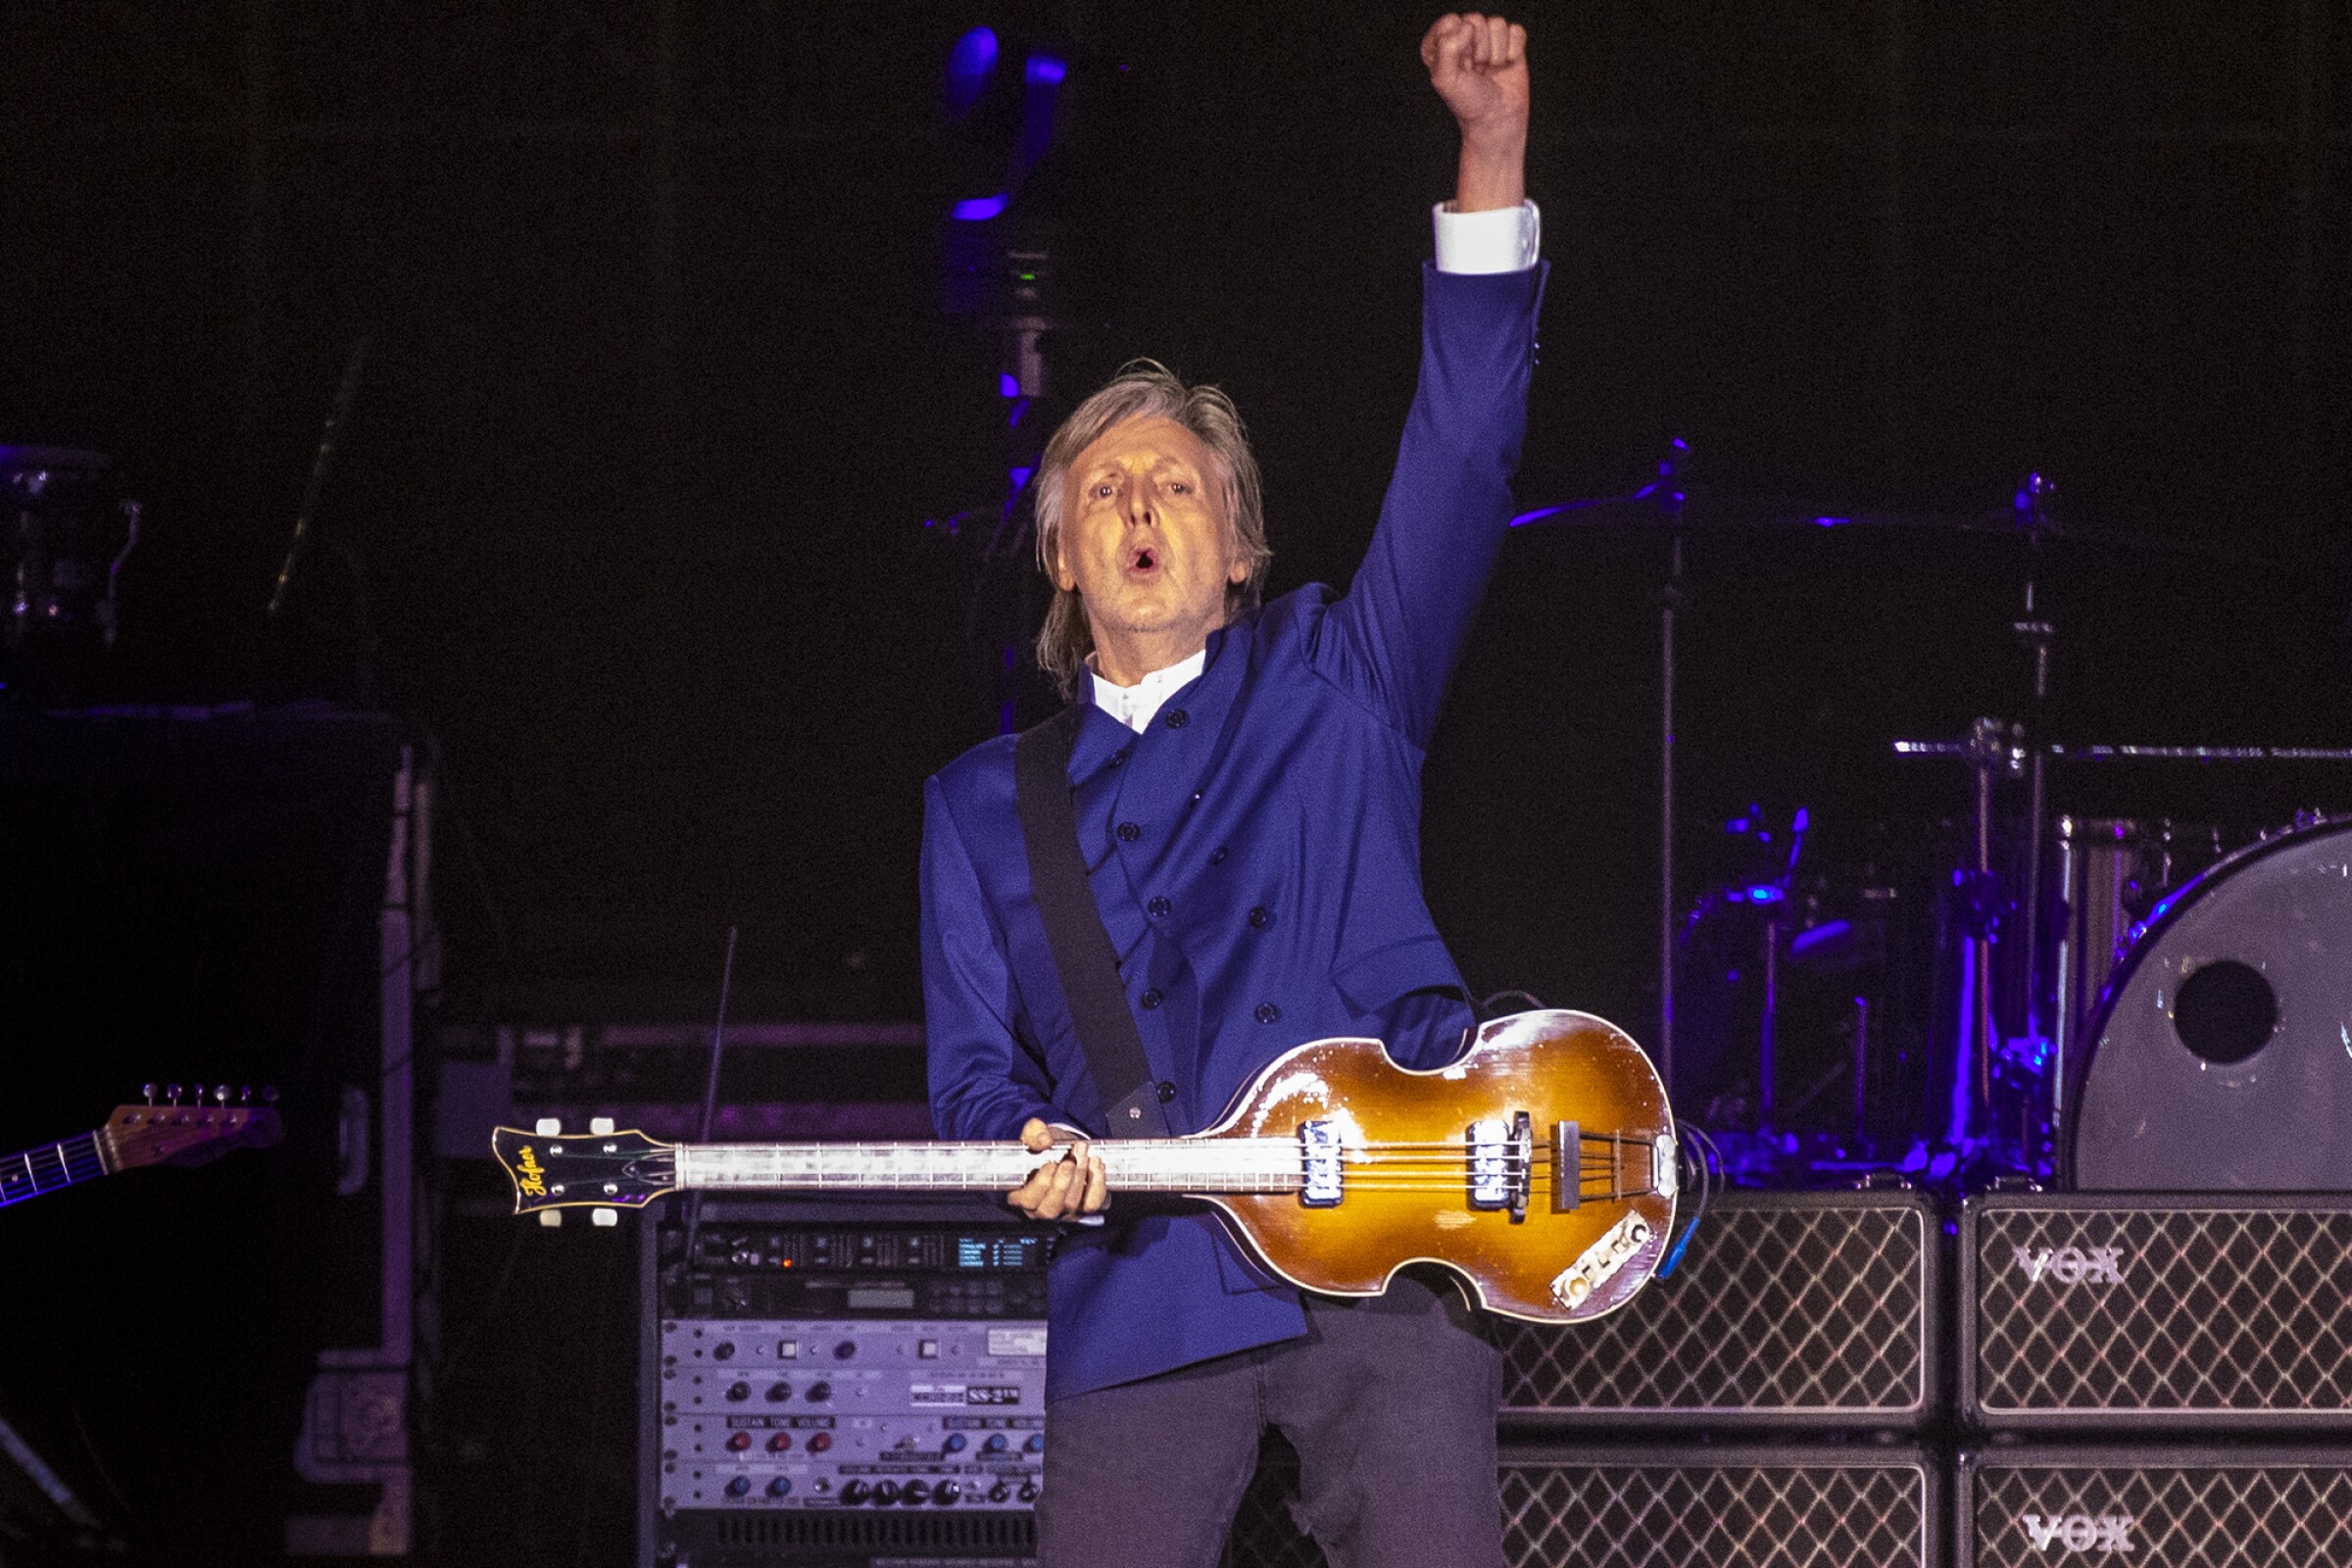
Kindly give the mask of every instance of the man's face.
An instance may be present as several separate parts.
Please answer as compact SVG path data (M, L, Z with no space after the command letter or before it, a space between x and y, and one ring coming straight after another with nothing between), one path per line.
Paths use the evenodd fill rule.
M1095 634L1103 674L1127 684L1160 663L1125 668L1138 656L1170 663L1191 656L1225 619L1226 587L1246 581L1250 571L1221 500L1214 456L1194 433L1169 418L1150 417L1117 423L1083 451L1068 471L1063 519L1056 541L1054 580L1062 589L1080 592Z

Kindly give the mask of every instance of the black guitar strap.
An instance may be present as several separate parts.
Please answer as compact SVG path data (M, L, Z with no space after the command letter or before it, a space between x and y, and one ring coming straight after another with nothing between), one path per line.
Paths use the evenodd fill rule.
M1084 708L1074 703L1018 737L1014 755L1017 808L1035 896L1082 1050L1097 1085L1111 1102L1106 1116L1109 1137L1168 1137L1168 1126L1119 973L1118 955L1100 915L1077 833L1067 767Z

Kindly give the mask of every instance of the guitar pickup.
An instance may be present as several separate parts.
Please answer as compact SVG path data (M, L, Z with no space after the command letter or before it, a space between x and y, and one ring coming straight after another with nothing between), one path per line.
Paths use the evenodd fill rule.
M1317 1119L1300 1124L1298 1133L1302 1165L1301 1203L1309 1207L1335 1207L1341 1202L1343 1196L1343 1147L1338 1130L1330 1121Z
M1499 1118L1490 1117L1471 1123L1465 1136L1468 1160L1469 1205L1473 1209L1491 1211L1506 1208L1512 1200L1508 1167L1510 1146L1508 1125Z
M1520 1111L1508 1123L1499 1118L1484 1118L1470 1125L1465 1136L1467 1159L1469 1207L1482 1211L1509 1210L1514 1224L1525 1221L1534 1160L1532 1123L1528 1112Z

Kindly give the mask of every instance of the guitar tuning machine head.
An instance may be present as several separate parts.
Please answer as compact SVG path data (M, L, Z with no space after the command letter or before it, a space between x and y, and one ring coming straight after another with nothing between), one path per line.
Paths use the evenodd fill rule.
M212 1097L217 1106L224 1106L227 1102L229 1090L226 1084L217 1084L212 1091Z
M164 1086L168 1103L174 1105L179 1104L183 1090L183 1086L177 1083L171 1083Z
M246 1085L239 1088L238 1097L238 1104L243 1105L249 1105L253 1100L254 1091L250 1085Z
M145 1103L151 1106L155 1103L156 1096L158 1092L158 1085L152 1081L142 1084L142 1093Z

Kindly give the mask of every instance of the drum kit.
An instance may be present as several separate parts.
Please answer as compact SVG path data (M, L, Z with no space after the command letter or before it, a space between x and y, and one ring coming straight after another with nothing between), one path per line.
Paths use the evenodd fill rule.
M2302 808L2287 819L2188 822L2170 815L2164 778L2195 775L2209 797L2218 774L2295 774L2298 800L2352 808L2352 747L2122 744L2066 734L2054 719L2053 652L2060 639L2045 581L2059 556L2173 557L2200 569L2233 559L2216 550L2061 522L2046 479L2031 474L2008 506L1978 514L1861 513L1740 502L1699 493L1685 481L1690 450L1677 440L1650 483L1629 495L1540 508L1514 524L1663 532L1669 548L1660 612L1658 1057L1683 1118L1709 1127L1739 1175L1790 1183L1888 1169L1958 1184L2054 1183L2095 1190L2351 1190L2352 994L2352 818ZM2021 562L2001 629L2022 655L2013 716L1980 716L1959 735L1892 740L1897 767L1958 768L1967 807L1923 838L1879 824L1873 853L1821 869L1807 860L1808 812L1771 819L1755 805L1728 819L1712 859L1728 875L1690 897L1678 877L1675 788L1677 612L1687 612L1686 545L1692 536L1800 529L2007 540ZM2102 771L2132 782L2152 808L2082 814L2082 779Z
M0 631L0 684L9 703L46 706L78 699L120 632L120 575L139 537L140 507L121 494L111 460L99 453L41 446L0 446L0 519L4 519L9 593L4 631Z

